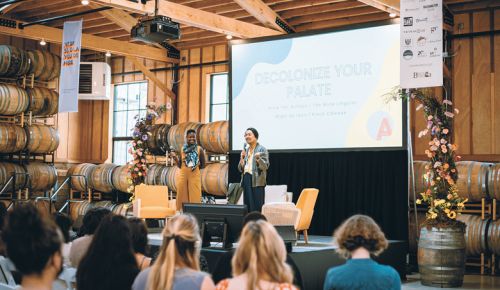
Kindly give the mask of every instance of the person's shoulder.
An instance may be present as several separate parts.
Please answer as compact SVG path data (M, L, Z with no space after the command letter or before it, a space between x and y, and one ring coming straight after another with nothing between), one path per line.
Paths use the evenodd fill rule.
M267 151L266 147L265 147L259 143L258 145L259 149L259 151Z
M139 273L136 277L134 281L132 286L132 290L143 290L147 287L146 286L149 276L151 268L147 268Z
M379 271L381 271L388 275L392 276L396 276L399 277L399 273L391 266L389 265L378 264Z

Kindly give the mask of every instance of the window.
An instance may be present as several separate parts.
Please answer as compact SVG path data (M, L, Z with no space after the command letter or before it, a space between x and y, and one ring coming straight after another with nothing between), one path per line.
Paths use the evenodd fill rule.
M137 121L136 116L145 117L146 113L147 97L147 82L140 82L138 83L132 83L115 85L114 89L113 130L113 163L120 165L124 165L133 158L127 153L132 139L132 132Z
M210 117L209 121L212 122L223 120L228 120L229 116L229 99L228 80L228 76L227 72L222 74L214 74L210 76Z

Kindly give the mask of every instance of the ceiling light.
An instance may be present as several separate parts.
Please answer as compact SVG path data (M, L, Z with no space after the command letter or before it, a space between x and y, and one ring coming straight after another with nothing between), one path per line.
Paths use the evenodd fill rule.
M391 13L388 15L392 18L394 18L398 15L395 13Z
M111 52L109 51L107 51L105 55L107 57L111 57Z
M41 42L40 40L40 45L43 46L47 45L46 44L46 41L42 38Z
M226 39L230 40L234 37L232 35L228 34L227 36L226 34Z
M89 3L89 1L87 0L82 0L81 3L83 5L88 5Z

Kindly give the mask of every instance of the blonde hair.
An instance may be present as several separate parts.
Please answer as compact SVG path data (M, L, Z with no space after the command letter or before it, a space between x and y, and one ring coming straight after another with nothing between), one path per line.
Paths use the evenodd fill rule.
M262 220L248 222L241 234L238 247L232 260L233 276L244 274L248 275L247 290L254 289L260 289L258 284L260 276L263 272L270 276L271 282L280 283L293 283L293 272L289 265L285 263L287 254L283 241L273 226L267 222Z
M200 237L198 224L194 216L187 214L181 214L169 220L163 231L163 242L158 259L153 265L148 280L148 289L153 290L171 290L173 287L173 282L175 267L180 265L185 266L194 270L199 271L199 248L196 244L200 242Z
M388 242L386 239L384 234L378 225L371 217L364 215L354 215L346 220L335 230L334 237L339 246L337 252L346 258L350 257L352 252L358 248L362 247L369 251L373 255L377 256L385 250L388 246Z

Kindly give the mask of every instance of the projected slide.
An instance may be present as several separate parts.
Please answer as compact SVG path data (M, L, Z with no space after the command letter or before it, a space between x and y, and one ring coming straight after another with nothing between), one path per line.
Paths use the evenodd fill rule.
M260 135L259 142L271 150L290 150L375 148L402 147L403 139L402 102L387 102L386 94L399 84L399 24L394 24L353 30L249 43L233 44L231 50L232 150L242 150L244 130L249 127L258 128Z

